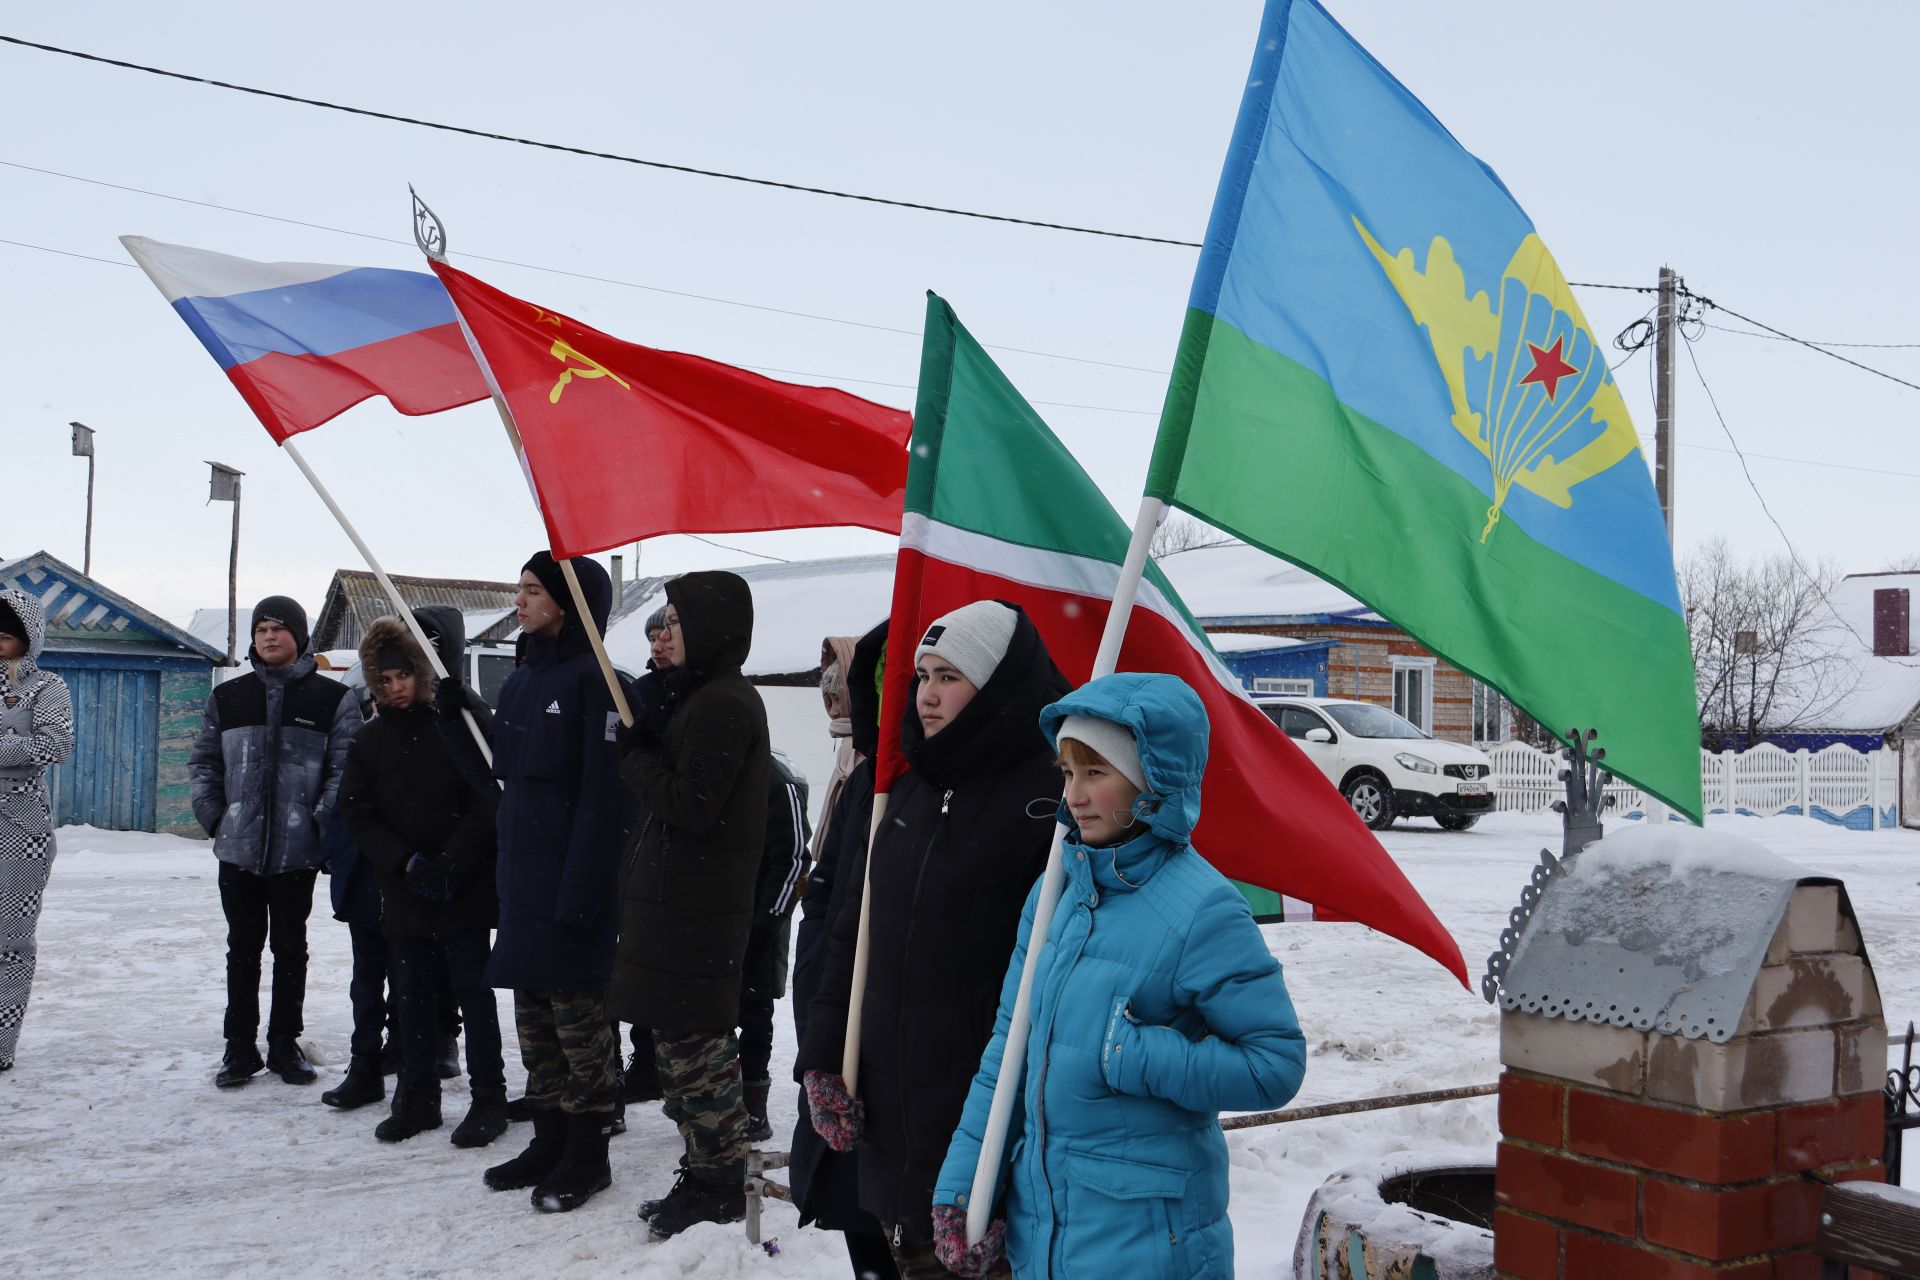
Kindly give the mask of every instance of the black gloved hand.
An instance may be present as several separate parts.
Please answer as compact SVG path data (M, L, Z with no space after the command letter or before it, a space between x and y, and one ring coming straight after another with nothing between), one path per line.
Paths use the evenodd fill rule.
M650 671L632 684L630 701L635 723L632 727L638 733L657 740L663 737L673 709L674 698L663 674L657 671Z
M450 674L437 682L433 698L434 707L442 719L451 722L458 722L461 718L461 712L469 707L469 695L457 676Z
M637 719L634 725L622 723L616 726L615 739L622 751L657 750L662 746L660 736L645 727Z
M442 854L413 853L405 867L405 877L409 891L417 896L440 902L450 902L453 896L449 873L452 861Z

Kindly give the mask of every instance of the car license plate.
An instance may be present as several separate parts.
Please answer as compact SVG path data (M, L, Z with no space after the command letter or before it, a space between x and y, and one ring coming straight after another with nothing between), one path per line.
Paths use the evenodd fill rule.
M1487 794L1487 785L1483 783L1463 783L1457 785L1457 793L1461 795L1479 796Z

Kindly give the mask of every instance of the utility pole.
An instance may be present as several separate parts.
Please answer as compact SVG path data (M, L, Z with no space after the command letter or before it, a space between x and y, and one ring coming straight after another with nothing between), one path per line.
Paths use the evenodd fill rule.
M1655 471L1656 490L1665 521L1670 544L1673 540L1674 428L1674 342L1677 335L1677 295L1682 283L1671 267L1663 266L1659 273L1655 352L1656 364L1655 413L1656 420Z
M237 572L238 540L240 531L241 477L244 473L220 463L209 460L210 471L210 501L231 501L233 505L229 571L229 620L227 657L229 666L237 665Z
M95 468L95 454L92 429L77 421L70 422L73 456L85 456L88 461L88 471L83 574L91 576L91 545L92 539Z

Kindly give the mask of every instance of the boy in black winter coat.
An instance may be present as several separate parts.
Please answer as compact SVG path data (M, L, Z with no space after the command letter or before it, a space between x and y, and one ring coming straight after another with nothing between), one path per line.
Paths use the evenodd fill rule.
M515 608L525 637L525 661L502 684L490 733L494 777L504 784L497 821L500 921L487 977L494 986L511 988L535 1136L520 1156L486 1171L485 1182L494 1190L531 1189L531 1204L544 1213L575 1209L612 1182L607 1150L621 1090L606 996L618 929L617 891L619 860L633 816L633 800L620 785L615 734L620 723L561 564L541 550L522 569ZM584 557L569 561L595 626L604 630L611 603L612 581L599 563Z
M506 1131L504 1072L493 992L485 978L491 929L497 914L494 883L496 797L470 787L441 739L430 699L431 669L408 628L397 618L383 618L370 625L361 643L361 660L380 713L360 730L349 753L341 800L349 830L375 872L382 902L382 929L389 942L404 1065L390 1116L376 1128L375 1137L395 1143L440 1126L438 975L443 962L465 1019L472 1107L451 1138L460 1147L484 1146Z

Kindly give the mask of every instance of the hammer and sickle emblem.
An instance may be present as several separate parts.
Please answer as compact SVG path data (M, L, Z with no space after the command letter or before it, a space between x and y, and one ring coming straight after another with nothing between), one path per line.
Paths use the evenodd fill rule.
M557 404L566 388L575 376L590 379L605 377L610 378L625 389L632 390L629 383L591 358L579 352L564 340L556 340L551 347L551 354L566 366L548 395L550 404ZM580 367L576 367L568 361L580 361Z

